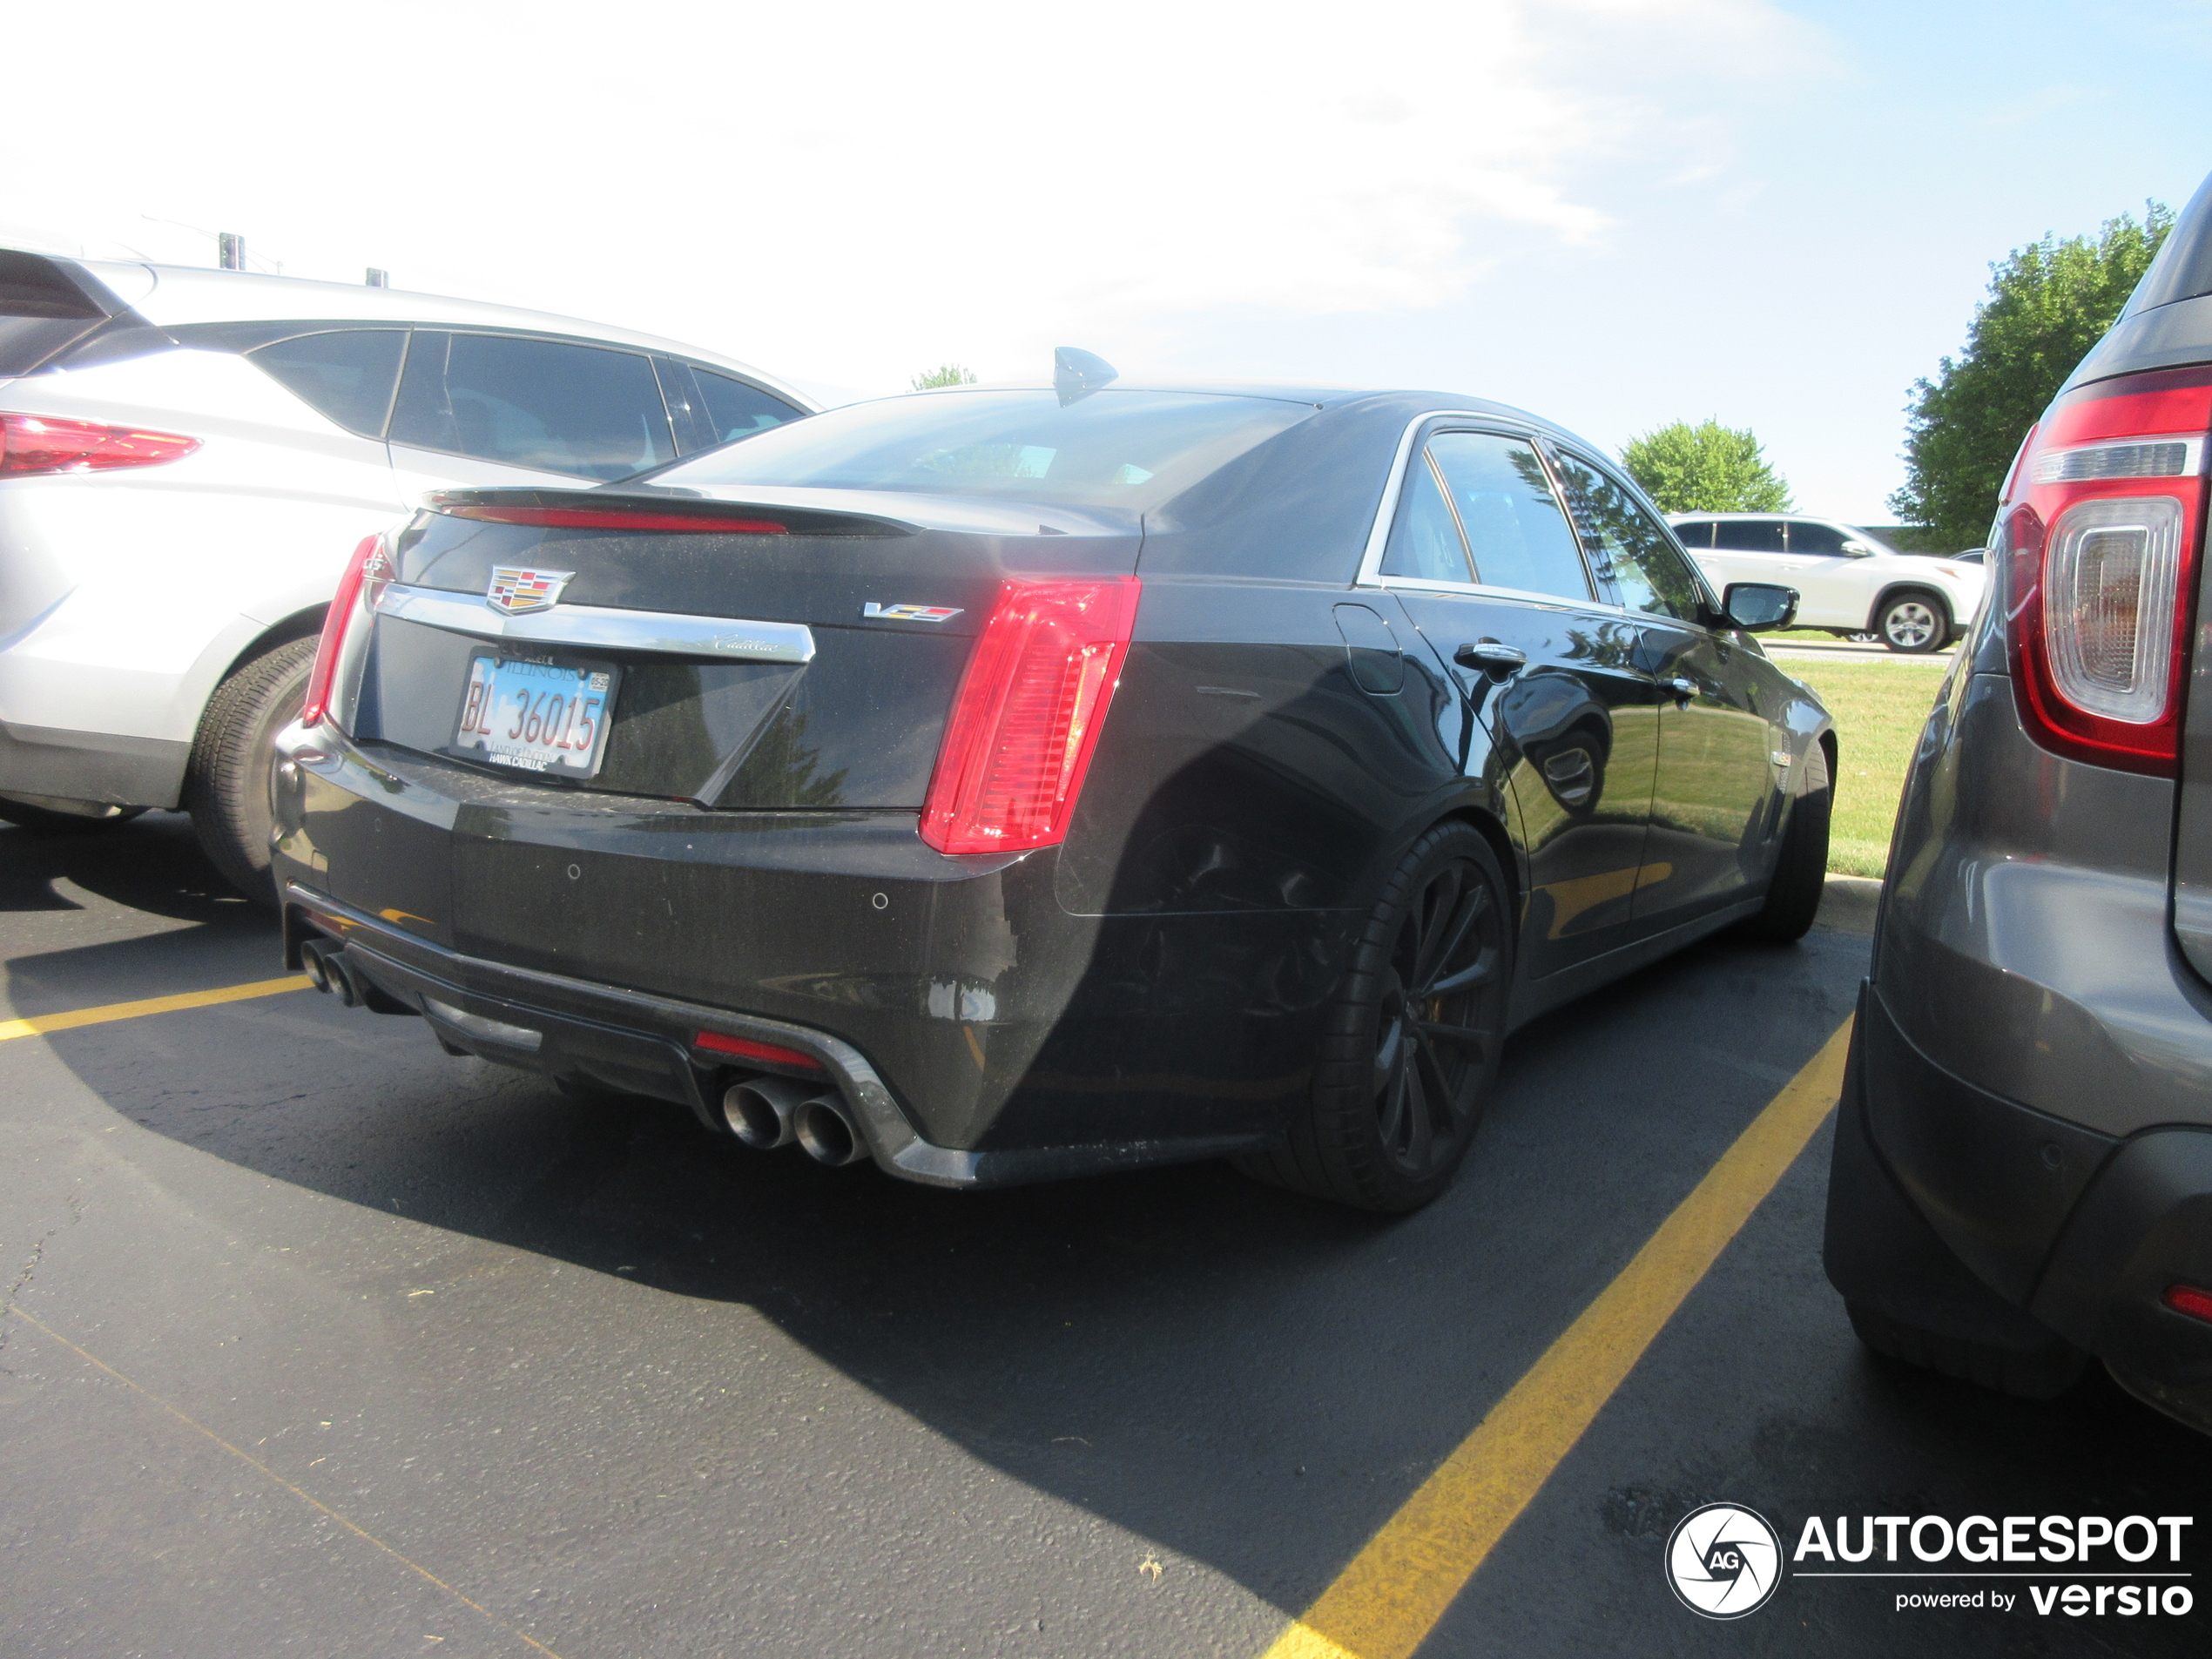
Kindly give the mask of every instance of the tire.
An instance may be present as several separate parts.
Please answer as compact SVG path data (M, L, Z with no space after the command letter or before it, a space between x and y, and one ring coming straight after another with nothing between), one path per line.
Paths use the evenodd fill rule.
M1824 894L1833 795L1825 745L1815 742L1804 761L1807 775L1806 791L1794 802L1762 910L1738 924L1739 935L1759 943L1784 944L1798 941L1811 928Z
M1951 637L1952 624L1945 600L1930 590L1907 589L1885 597L1874 618L1872 631L1878 639L1893 651L1906 654L1929 654L1940 649Z
M1393 1215L1418 1210L1445 1191L1468 1149L1493 1090L1501 1054L1513 954L1513 929L1506 883L1487 840L1469 824L1453 820L1431 829L1414 844L1386 885L1354 946L1348 966L1323 1015L1322 1048L1309 1093L1278 1148L1237 1161L1237 1167L1258 1179L1359 1209Z
M141 807L117 808L102 816L87 816L42 808L22 802L0 798L0 820L43 835L58 837L103 834L135 819L147 809Z
M273 826L271 787L274 737L299 714L317 641L311 637L283 644L243 664L219 686L204 713L188 764L183 800L204 852L227 881L250 900L273 907L278 903L270 872L270 840Z

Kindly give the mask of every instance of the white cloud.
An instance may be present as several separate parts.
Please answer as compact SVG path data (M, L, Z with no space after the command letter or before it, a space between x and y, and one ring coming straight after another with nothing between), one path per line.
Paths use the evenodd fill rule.
M67 137L68 172L0 185L0 219L60 239L212 263L209 242L165 220L236 231L291 273L353 279L374 263L407 286L562 310L691 339L792 374L882 389L948 356L1001 375L1035 370L1055 341L1177 354L1167 320L1243 307L1309 315L1427 308L1460 294L1510 238L1585 243L1606 232L1589 170L1664 154L1669 172L1716 165L1710 124L1672 117L1644 89L1658 73L1718 81L1772 74L1801 50L1794 25L1760 0L1388 0L1375 5L1171 3L773 6L388 3L368 9L293 3L111 7L98 74L18 78L9 95L14 129ZM81 22L51 8L10 22L13 60L78 59Z

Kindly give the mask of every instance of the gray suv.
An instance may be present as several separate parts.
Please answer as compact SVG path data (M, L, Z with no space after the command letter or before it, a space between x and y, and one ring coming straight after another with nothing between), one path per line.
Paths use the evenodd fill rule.
M1825 1238L1825 1266L1862 1340L1879 1352L2016 1393L2047 1397L2067 1386L2093 1357L2138 1398L2212 1433L2212 608L2204 598L2205 456L2212 418L2212 180L2199 191L2111 332L2089 353L2025 441L2004 490L1987 556L1991 590L1919 743L1901 806L1837 1132Z

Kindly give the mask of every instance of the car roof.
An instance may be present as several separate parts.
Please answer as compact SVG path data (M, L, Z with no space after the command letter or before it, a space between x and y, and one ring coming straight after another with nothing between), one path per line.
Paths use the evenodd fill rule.
M159 327L239 321L286 321L442 324L567 336L673 355L731 371L769 388L811 411L820 408L816 400L751 364L677 341L554 314L399 289L203 267L84 260L77 262L119 293L142 318Z

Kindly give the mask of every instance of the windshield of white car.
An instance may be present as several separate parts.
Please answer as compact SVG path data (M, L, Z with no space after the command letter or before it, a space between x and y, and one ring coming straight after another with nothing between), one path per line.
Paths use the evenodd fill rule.
M1312 403L1242 395L1108 388L1067 401L1046 389L929 392L846 406L772 428L656 472L642 482L670 487L797 486L988 497L1142 512L1170 499L1238 456L1315 413Z

